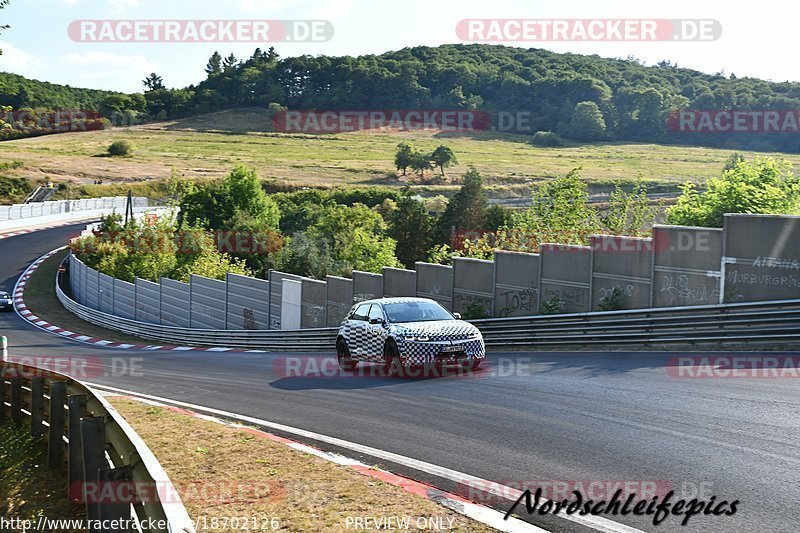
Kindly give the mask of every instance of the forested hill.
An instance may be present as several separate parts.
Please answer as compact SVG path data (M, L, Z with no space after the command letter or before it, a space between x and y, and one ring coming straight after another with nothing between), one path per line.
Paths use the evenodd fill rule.
M361 110L434 108L439 109L478 109L494 112L529 112L532 120L530 133L541 130L584 141L611 140L668 142L796 152L800 150L799 133L696 133L676 132L667 127L670 113L680 109L719 110L769 109L786 111L800 109L800 82L774 82L720 74L712 75L676 66L667 61L648 67L633 59L615 59L484 44L417 47L382 54L353 57L304 56L281 59L273 50L256 52L248 59L214 53L205 66L205 80L185 89L164 89L159 76L150 77L144 104L138 97L128 102L112 96L106 111L127 109L154 118L182 116L241 106L265 106L274 103L294 109L338 109ZM96 101L97 92L87 92L85 101ZM169 72L158 73L169 84ZM48 105L42 98L37 103Z
M22 76L10 73L2 72L0 76L0 105L10 106L16 109L29 107L36 108L86 110L98 110L104 99L112 95L122 94L109 91L81 88L28 79Z

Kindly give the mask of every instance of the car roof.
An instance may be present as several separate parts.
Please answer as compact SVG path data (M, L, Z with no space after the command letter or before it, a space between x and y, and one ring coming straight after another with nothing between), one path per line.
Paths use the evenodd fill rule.
M378 298L357 302L355 305L370 303L387 304L399 303L422 302L432 302L436 303L434 300L426 298L408 297L386 297L384 298Z

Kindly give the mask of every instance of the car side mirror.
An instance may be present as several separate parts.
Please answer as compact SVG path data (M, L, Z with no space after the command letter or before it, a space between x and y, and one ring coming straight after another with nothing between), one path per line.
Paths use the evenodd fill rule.
M453 316L457 319L461 319L462 317L462 315L461 314L456 312L457 313L453 313Z
M372 324L384 324L385 322L383 318L375 317L369 319L369 323Z

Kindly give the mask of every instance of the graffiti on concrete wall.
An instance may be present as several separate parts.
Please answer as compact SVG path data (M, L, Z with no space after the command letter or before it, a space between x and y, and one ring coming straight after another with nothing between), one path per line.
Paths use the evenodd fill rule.
M693 304L698 305L716 303L719 301L719 287L711 288L707 285L693 286L688 275L684 274L663 274L662 281L659 291L665 299L665 305L688 304Z
M519 312L523 312L526 314L536 314L538 310L536 308L536 299L538 290L533 288L524 288L520 289L514 289L505 291L499 294L498 307L502 306L498 314L499 317L506 317Z
M588 297L588 289L568 287L553 288L547 287L542 289L542 297L543 301L549 301L556 298L562 302L562 309L583 309L587 307Z

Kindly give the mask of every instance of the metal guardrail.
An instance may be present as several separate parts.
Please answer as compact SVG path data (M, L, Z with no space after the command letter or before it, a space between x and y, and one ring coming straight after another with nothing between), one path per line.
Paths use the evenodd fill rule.
M68 465L69 487L65 487L73 501L83 501L86 506L86 518L90 520L131 520L134 512L138 524L145 533L194 533L194 526L169 478L152 452L125 420L104 398L80 382L57 372L5 360L0 363L0 425L9 421L18 425L28 424L32 436L42 438L47 446L47 467L54 470ZM147 499L132 503L99 500L86 494L105 494L104 487L114 487L114 494L121 494L122 483L129 483L129 494L141 494L146 487Z
M487 346L497 348L509 347L596 346L729 343L800 345L800 300L775 301L570 314L471 320L482 332ZM164 343L292 351L333 350L338 328L326 328L295 330L215 330L183 328L138 322L97 311L76 302L64 294L57 279L56 286L57 296L66 308L80 318L96 325Z
M30 218L95 210L114 209L124 209L128 198L120 195L119 197L106 197L75 200L63 200L7 205L0 206L0 222ZM149 200L145 197L133 197L133 207L147 207Z

